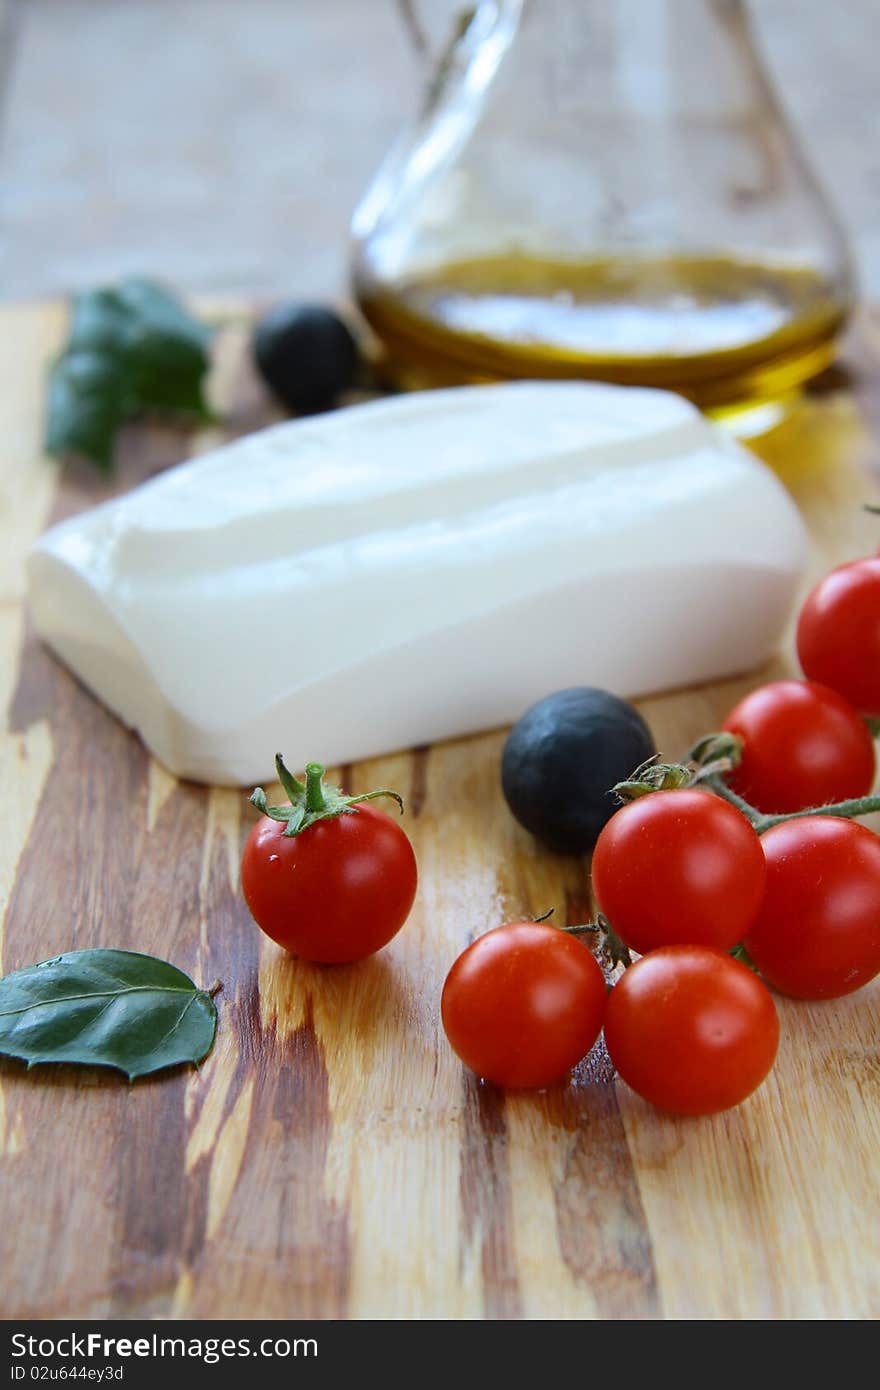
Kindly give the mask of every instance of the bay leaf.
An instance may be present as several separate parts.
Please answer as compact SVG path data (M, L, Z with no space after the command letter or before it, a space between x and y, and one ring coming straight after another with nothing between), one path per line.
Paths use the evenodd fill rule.
M155 957L117 949L98 948L70 952L0 978L0 1054L25 1060L30 1068L38 1063L62 1062L109 1067L122 1071L130 1080L184 1062L197 1063L211 1050L218 1016L212 998L176 967Z

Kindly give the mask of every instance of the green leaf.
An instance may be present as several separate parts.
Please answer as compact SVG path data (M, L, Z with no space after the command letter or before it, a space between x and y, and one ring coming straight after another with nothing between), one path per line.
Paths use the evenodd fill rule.
M77 350L58 359L51 368L48 387L47 452L57 456L73 453L84 455L107 473L111 468L114 439L128 412L129 387L126 375L118 360L109 355L86 350Z
M140 322L153 333L175 339L203 352L209 347L213 334L212 328L192 316L168 290L155 282L140 277L131 277L121 283L116 295L117 300L132 322Z
M110 469L116 435L123 422L139 412L213 420L204 396L204 382L209 366L208 349L213 331L194 317L164 288L146 279L130 278L117 287L105 287L78 294L73 301L68 345L50 370L46 448L52 455L83 454L105 470Z
M187 313L179 303L161 287L149 281L133 278L123 283L118 292L118 300L128 317L126 348L131 366L134 393L141 408L211 418L202 394L202 379L209 365L208 350L212 334L209 328Z
M30 1067L38 1063L62 1062L111 1067L122 1071L130 1080L184 1062L197 1063L211 1050L218 1016L212 999L175 966L150 956L116 949L91 949L68 953L0 978L0 1054L25 1060Z
M127 322L129 315L116 290L107 288L92 290L76 294L73 300L67 352L87 351L97 353L118 354L124 350Z

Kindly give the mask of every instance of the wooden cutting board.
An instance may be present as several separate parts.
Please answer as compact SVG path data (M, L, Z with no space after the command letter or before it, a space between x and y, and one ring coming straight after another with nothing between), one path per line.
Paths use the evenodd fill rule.
M816 1006L779 1001L783 1042L772 1078L740 1109L709 1120L663 1117L618 1083L599 1049L567 1084L544 1094L507 1096L465 1074L445 1043L437 1016L440 987L448 966L469 937L508 918L547 910L584 921L590 909L587 863L548 855L511 821L499 791L500 732L338 770L348 788L390 785L404 792L422 880L411 922L386 951L359 966L317 969L285 956L257 933L237 887L239 849L254 815L244 794L177 783L32 637L23 606L22 557L42 527L223 438L217 430L194 437L153 427L129 431L114 489L82 468L59 469L39 455L44 365L64 334L63 305L0 310L0 666L6 722L0 749L0 883L4 972L77 946L111 945L164 955L206 985L222 980L218 1041L207 1063L130 1086L114 1074L0 1063L0 1264L5 1317L323 1317L327 1318L876 1317L880 1311L880 1061L880 981L850 998ZM880 523L859 508L880 491L875 475L880 427L880 322L865 315L848 345L848 359L760 449L796 495L813 532L812 574L880 545ZM678 755L751 685L790 668L787 649L771 667L740 680L641 702L661 749ZM264 424L272 415L247 366L243 326L220 336L214 391L232 435Z

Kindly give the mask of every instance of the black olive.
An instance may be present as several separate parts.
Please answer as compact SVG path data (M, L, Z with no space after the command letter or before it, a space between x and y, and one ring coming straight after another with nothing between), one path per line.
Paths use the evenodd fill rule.
M578 687L553 693L532 706L511 730L504 746L501 769L503 793L515 818L549 848L560 853L581 853L592 848L601 830L616 808L610 789L656 752L650 730L638 711L625 701L601 689Z
M280 402L293 412L304 413L324 409L333 404L339 394L353 385L358 368L358 349L350 330L338 316L324 306L292 303L278 305L267 313L256 325L253 338L253 351L256 364L264 380Z

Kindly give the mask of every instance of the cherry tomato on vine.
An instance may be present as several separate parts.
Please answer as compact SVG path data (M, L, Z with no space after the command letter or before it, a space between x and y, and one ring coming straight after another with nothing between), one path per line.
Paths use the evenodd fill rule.
M701 946L669 946L649 953L627 969L612 990L607 1002L604 1027L606 1045L619 1074L635 1092L653 1104L674 1113L697 1115L714 1113L739 1104L761 1084L773 1065L778 1045L778 1021L771 995L755 973L732 957Z
M492 929L471 943L454 962L445 981L441 1002L442 1023L453 1050L470 1069L496 1085L511 1088L539 1088L552 1084L579 1062L594 1045L601 1029L606 996L604 976L590 949L574 936L548 923L518 922Z
M815 682L783 680L756 689L739 702L724 721L723 728L743 739L742 762L727 779L730 787L763 813L780 813L807 809L866 795L872 787L875 774L875 750L871 735L856 710L837 692Z
M809 815L770 828L761 839L767 863L767 885L763 906L745 941L747 951L767 981L782 993L808 999L832 998L852 992L880 973L880 838L866 827L844 819Z
M880 557L869 557L838 567L821 580L810 593L801 611L797 629L797 645L799 660L806 676L837 691L863 714L870 717L880 717Z
M740 942L756 916L764 892L765 864L760 842L752 826L736 808L705 790L688 789L651 792L620 808L605 825L595 846L592 863L592 884L601 909L616 932L633 950L644 953L666 945L693 943L727 950Z
M279 758L279 773L292 799L290 806L267 808L265 794L258 788L252 800L266 812L251 830L243 852L241 868L242 891L252 914L262 930L282 947L306 960L321 963L353 962L379 950L402 928L412 906L417 888L417 865L410 840L396 822L372 805L361 804L322 784L323 767L310 763L307 772L311 809L307 807L306 787L290 777ZM284 833L291 821L302 826L292 834Z

